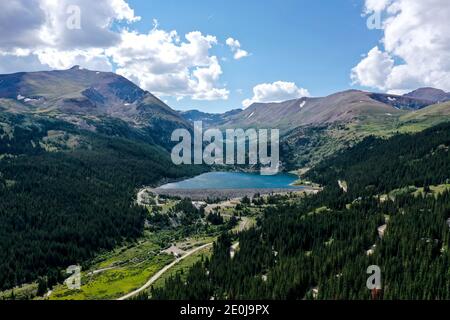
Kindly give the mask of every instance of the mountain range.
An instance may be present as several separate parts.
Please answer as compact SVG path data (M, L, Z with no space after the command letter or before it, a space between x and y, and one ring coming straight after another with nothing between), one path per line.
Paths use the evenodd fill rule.
M283 131L306 125L316 125L341 122L348 122L360 117L369 117L402 115L408 112L422 109L431 105L445 102L450 100L450 94L438 89L430 88L420 88L403 96L350 90L333 94L325 97L303 98L274 103L254 103L244 110L238 109L221 114L214 114L204 113L194 110L180 113L188 121L202 121L209 125L228 127L240 127L244 128L257 127L278 128Z
M389 136L399 132L414 132L448 119L450 94L438 89L430 88L420 88L404 95L397 95L351 90L335 93L325 97L307 97L276 103L255 103L245 109L236 109L220 114L203 113L197 110L179 112L172 109L151 93L142 89L127 79L113 73L92 71L75 66L67 70L8 74L0 76L0 112L11 115L19 115L27 117L28 121L39 118L51 119L65 122L83 130L134 139L158 145L169 151L173 144L170 140L171 133L174 129L181 128L191 129L193 121L204 121L204 127L235 128L276 128L280 130L283 161L288 169L311 166L328 156L359 141L367 135Z
M356 90L350 90L336 93L325 97L303 98L274 103L255 103L244 110L235 110L222 114L208 114L193 110L180 114L188 121L203 121L205 126L225 128L278 128L281 133L282 160L286 169L292 170L312 166L337 152L355 144L370 135L386 137L392 136L400 132L409 133L420 131L441 122L450 120L450 94L438 89L430 88L420 88L402 96L397 95L367 92Z
M75 66L68 70L22 73L0 75L0 110L11 113L52 118L65 121L84 129L95 131L109 122L118 122L132 131L138 131L149 136L149 139L163 145L169 144L170 133L177 128L187 128L191 126L179 114L149 92L143 90L124 77L111 73L92 71Z

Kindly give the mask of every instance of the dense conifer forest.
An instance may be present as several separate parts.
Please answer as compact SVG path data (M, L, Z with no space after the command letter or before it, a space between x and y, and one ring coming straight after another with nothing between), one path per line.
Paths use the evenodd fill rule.
M159 146L141 142L139 137L133 136L125 138L110 125L107 134L79 130L64 122L46 120L30 122L22 116L9 115L0 119L5 123L15 123L9 128L0 126L0 154L7 155L0 160L0 290L36 280L45 276L50 286L68 276L60 271L71 264L81 264L85 262L101 249L111 249L123 241L135 239L141 235L144 227L145 210L133 204L137 188L158 183L162 179L174 179L199 173L202 169L197 166L179 167L172 165L169 154ZM76 148L60 146L59 150L46 150L45 143L52 132L65 132L60 139L64 142L75 140Z
M382 290L376 297L387 299L450 299L450 262L449 243L450 193L443 188L438 192L433 192L430 186L448 183L450 172L450 124L443 124L414 135L399 135L387 140L368 138L354 147L324 162L308 173L306 178L324 185L324 191L292 202L281 198L271 200L272 205L266 208L256 227L237 235L223 234L214 246L213 256L194 265L187 274L178 274L166 280L165 287L150 289L150 297L156 299L371 299L373 293L365 286L369 275L365 272L370 265L377 265L381 268ZM238 241L240 246L233 258L230 254L230 246ZM338 185L338 180L345 181L346 190Z

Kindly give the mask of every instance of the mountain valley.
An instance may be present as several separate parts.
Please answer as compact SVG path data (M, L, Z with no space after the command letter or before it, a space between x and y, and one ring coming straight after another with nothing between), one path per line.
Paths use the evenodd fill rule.
M405 221L391 210L413 210L420 219L429 219L415 211L425 200L413 198L401 188L411 185L414 195L426 190L445 190L435 204L445 207L448 195L445 191L449 177L445 175L448 147L449 95L441 90L422 88L402 96L350 90L323 97L303 98L277 103L256 103L243 110L237 109L221 114L204 113L196 110L181 112L173 110L158 98L119 75L87 70L76 66L68 70L0 75L0 290L7 290L0 297L15 298L13 288L30 283L33 289L21 298L73 299L115 299L141 286L159 269L173 262L177 252L186 252L216 241L213 249L203 250L178 267L188 275L190 271L199 291L192 293L181 284L183 278L176 268L137 298L205 298L202 293L219 298L312 298L311 287L325 287L319 297L364 298L364 292L335 292L341 283L319 274L316 263L307 258L308 251L316 259L324 259L329 250L337 250L345 257L342 271L327 259L328 272L344 273L347 281L360 261L369 262L370 257L354 262L353 258L364 248L377 244L381 248L374 257L390 257L393 249L379 244L373 232L385 217L378 213L367 216L359 215L367 208L389 212L394 217L393 226L404 233L405 222L419 228L414 222ZM313 181L320 192L309 195L290 194L244 197L230 206L230 199L207 199L207 207L219 202L216 211L205 213L201 204L178 198L149 198L145 205L139 205L136 197L142 187L151 187L218 169L205 166L175 166L170 160L171 132L179 128L192 130L193 121L203 121L206 128L278 128L281 133L280 151L284 170L298 172L302 181ZM64 268L73 263L83 264L88 278L81 291L69 292L63 286ZM440 208L426 223L438 242L431 250L444 249L449 233L432 225L432 219L440 219L445 215ZM386 204L374 203L369 200L396 191L407 199L408 205L396 200ZM310 274L297 274L294 280L284 276L293 265L302 265ZM368 170L366 163L380 164L380 168L359 183L357 177ZM207 268L205 260L214 263L213 279L206 279L197 273ZM223 256L233 245L238 253L232 263ZM275 266L272 249L281 253L282 264ZM259 242L262 232L267 234L271 249ZM253 265L245 258L251 251L259 258ZM217 283L216 289L202 288L202 281ZM353 234L362 233L354 246L349 244ZM391 279L395 291L404 294L398 283ZM431 257L428 261L436 269L442 267ZM304 239L294 236L299 229L306 233ZM408 173L392 179L395 170ZM390 159L385 150L397 148ZM446 296L448 292L433 292L437 297ZM380 150L382 157L365 150ZM327 222L322 217L329 214L333 218ZM399 240L392 235L388 245ZM217 271L229 276L225 281ZM413 141L420 141L424 147L418 147ZM253 281L255 275L266 281ZM284 215L288 217L286 221L276 218ZM235 279L225 269L236 273ZM425 238L428 230L420 229ZM403 250L411 250L402 242ZM443 280L437 277L429 283ZM377 171L382 182L376 180Z

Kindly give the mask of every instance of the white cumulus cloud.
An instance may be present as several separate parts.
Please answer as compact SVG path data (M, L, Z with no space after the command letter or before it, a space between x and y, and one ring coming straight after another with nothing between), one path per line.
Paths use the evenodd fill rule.
M226 44L230 47L231 50L234 54L234 59L237 60L241 59L245 57L249 56L249 53L241 48L241 45L239 41L230 37L226 40Z
M250 99L245 99L241 104L246 108L252 104L258 102L280 102L288 100L293 99L310 96L310 95L307 89L297 87L297 85L293 82L278 81L271 83L264 83L256 85L253 89L253 97Z
M196 31L190 32L181 37L176 31L161 30L155 20L153 29L146 33L137 32L117 22L124 22L129 25L141 19L125 0L11 0L4 3L0 12L0 72L5 73L54 69L66 69L74 65L79 65L85 68L103 71L114 71L132 80L145 89L161 96L188 97L199 100L228 99L229 90L219 84L222 71L219 58L211 54L211 49L218 44L217 37ZM67 21L74 14L70 9L74 7L79 8L80 18L80 29L67 28Z
M431 86L450 91L450 25L449 21L450 11L450 0L384 0L380 1L366 0L366 14L380 13L381 17L381 24L384 33L380 47L374 47L360 63L353 68L351 75L354 82L361 85L391 92L403 92L412 90L422 86Z
M380 51L378 47L374 47L367 55L357 66L353 68L352 72L351 77L354 83L358 83L365 86L369 87L373 87L377 88L384 89L388 78L391 73L394 66L394 61L388 53Z
M209 35L204 35L198 31L187 33L183 42L175 30L170 32L153 28L148 34L126 31L122 31L120 43L106 52L117 65L117 72L139 84L143 88L163 96L173 95L177 97L189 96L197 100L209 100L228 99L229 91L224 88L217 88L216 84L222 72L217 56L211 56L209 50L218 43L216 37Z
M114 21L134 22L140 19L124 0L99 0L95 1L87 0L13 0L4 2L0 11L0 45L3 52L12 51L17 48L38 49L50 47L58 49L67 50L74 48L103 47L115 44L120 38L110 27ZM71 8L78 8L76 19L80 21L80 28L68 28L68 22L74 14Z
M383 10L385 10L392 1L393 0L366 0L365 5L365 12L367 13L376 12L380 12Z

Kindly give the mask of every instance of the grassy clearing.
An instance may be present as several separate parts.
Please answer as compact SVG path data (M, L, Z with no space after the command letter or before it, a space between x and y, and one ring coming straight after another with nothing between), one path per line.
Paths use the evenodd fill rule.
M188 257L176 265L161 276L152 286L155 288L159 288L164 286L167 279L179 273L183 276L187 274L188 269L192 266L197 262L201 260L211 256L212 252L212 247L208 247Z
M415 196L422 196L425 194L424 189L423 187L407 186L409 187L398 188L400 189L395 189L391 191L387 194L380 195L380 201L384 202L388 200L388 199L393 200L398 196L406 194L411 194ZM447 190L450 190L450 184L442 184L440 185L434 185L430 186L430 192L427 194L436 196L443 193Z
M308 213L309 217L310 215L326 213L331 211L332 210L325 206L321 206L323 207L316 208L315 210Z
M231 232L236 233L238 233L249 229L255 226L257 221L256 216L248 216L244 217L241 217L241 219L238 223L231 231Z
M436 196L443 193L447 190L450 190L450 184L441 184L443 185L430 186L430 191L428 194L434 195ZM416 188L418 189L414 192L412 193L416 196L422 196L424 193L424 188L422 187L420 188Z
M69 290L64 284L56 286L49 298L53 300L85 300L114 299L139 287L145 283L151 276L173 260L172 256L160 252L164 249L164 243L170 243L174 236L173 232L165 232L155 233L145 232L144 237L136 243L133 243L102 254L98 256L93 260L92 265L88 270L82 272L82 286L80 291ZM106 268L113 268L108 270L98 271Z
M80 290L69 290L65 285L59 285L50 296L50 300L100 300L117 298L141 286L154 274L174 259L171 255L162 254L143 262L139 263L134 266L130 265L102 272L97 274L91 275L87 273L82 273L82 286Z
M133 244L119 248L107 253L103 254L96 258L96 261L102 261L95 264L95 269L100 269L126 264L132 261L141 261L147 258L151 255L155 255L161 250L161 246L157 244L155 240L153 235L148 235L145 239L138 242L138 244Z
M27 300L36 295L38 288L38 284L36 283L30 283L13 289L0 292L0 300L8 300L14 297L14 299L21 300Z
M147 232L144 238L137 243L131 244L103 254L97 257L93 263L93 267L86 271L82 272L82 285L80 290L69 290L64 284L56 286L49 298L51 300L101 300L114 299L122 296L144 285L151 277L165 266L174 260L173 256L162 252L167 246L173 243L176 235L172 232L167 231L156 234ZM200 236L184 239L176 244L185 251L214 241L217 237L203 237ZM200 252L187 258L179 265L185 265L193 261L194 257L200 258ZM107 267L112 269L103 270ZM174 269L179 268L177 264Z

